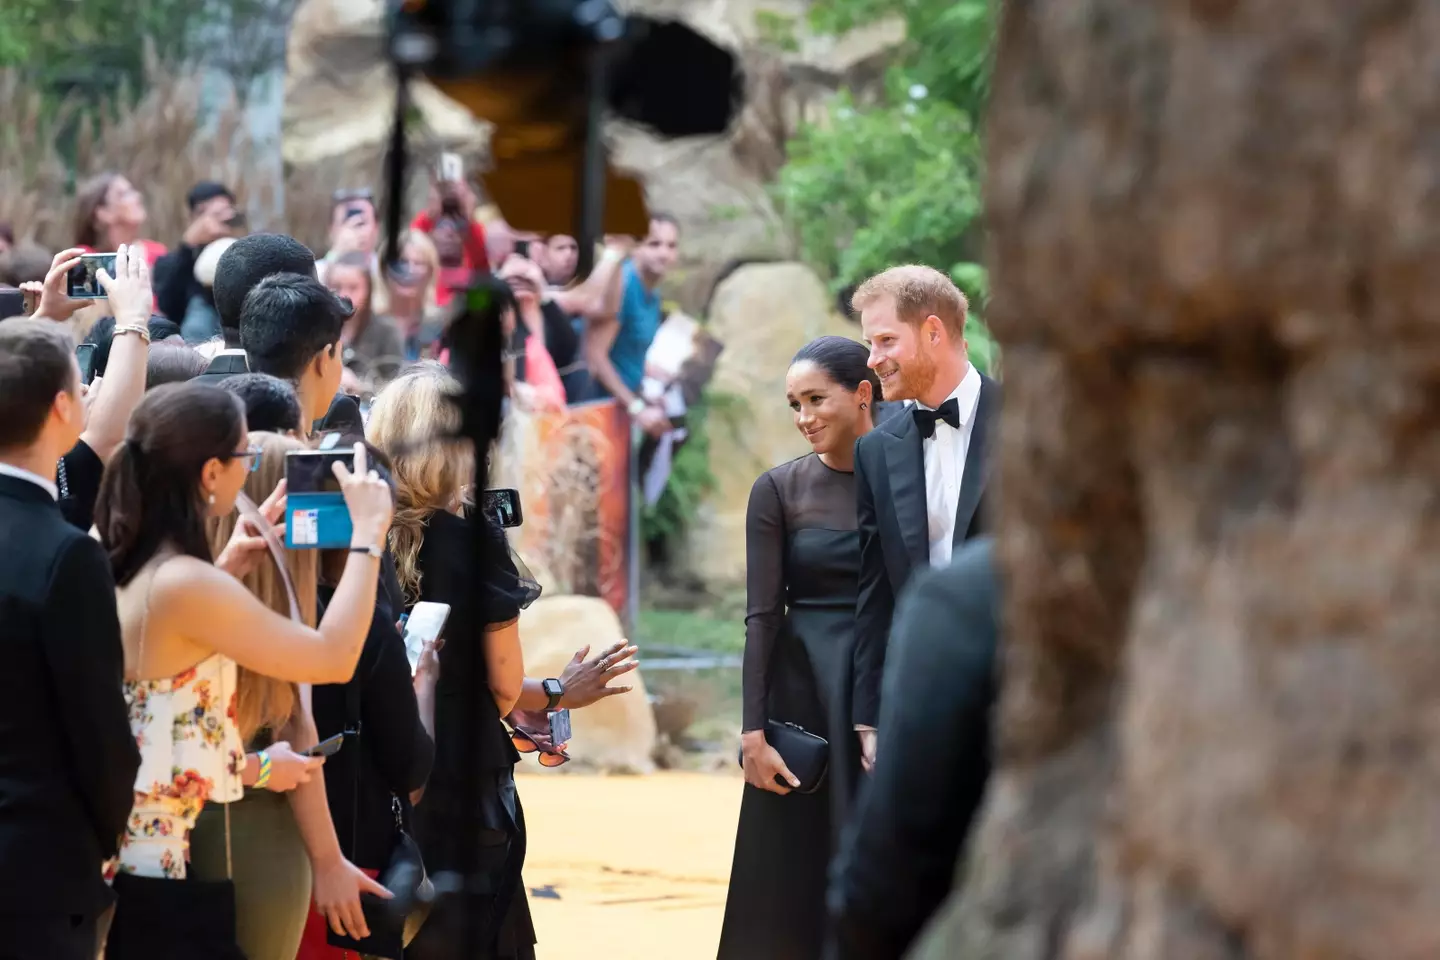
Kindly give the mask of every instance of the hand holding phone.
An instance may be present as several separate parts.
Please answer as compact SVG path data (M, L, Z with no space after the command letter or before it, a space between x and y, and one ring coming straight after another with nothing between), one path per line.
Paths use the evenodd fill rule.
M430 602L420 602L415 604L405 622L403 638L413 677L418 671L426 646L438 643L450 613L450 605Z
M301 755L308 758L332 756L340 750L344 742L345 736L343 732L326 739L317 744L302 751Z

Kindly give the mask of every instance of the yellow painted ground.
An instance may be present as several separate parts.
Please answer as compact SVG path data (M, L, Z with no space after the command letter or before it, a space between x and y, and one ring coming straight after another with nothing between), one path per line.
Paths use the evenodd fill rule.
M739 776L669 772L642 777L522 774L517 783L525 811L529 840L524 874L538 937L537 960L572 960L581 956L621 960L713 960L718 943L743 780Z

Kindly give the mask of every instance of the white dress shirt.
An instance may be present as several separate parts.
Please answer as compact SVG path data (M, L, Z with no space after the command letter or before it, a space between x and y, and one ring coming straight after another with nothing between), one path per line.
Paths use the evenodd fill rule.
M958 501L981 388L980 374L971 364L958 386L946 399L954 398L957 402L960 424L957 430L943 420L937 422L932 437L922 440L927 504L929 554L932 567L947 565L951 559ZM916 403L923 409L932 409L923 404Z
M20 479L36 484L46 491L52 498L58 501L59 497L59 492L55 483L29 471L4 463L0 461L0 475L8 476Z

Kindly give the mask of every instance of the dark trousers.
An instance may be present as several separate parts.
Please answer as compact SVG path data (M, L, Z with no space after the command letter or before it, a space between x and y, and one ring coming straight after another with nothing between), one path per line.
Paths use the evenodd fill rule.
M0 960L95 960L97 949L96 919L93 915L31 914L0 914Z

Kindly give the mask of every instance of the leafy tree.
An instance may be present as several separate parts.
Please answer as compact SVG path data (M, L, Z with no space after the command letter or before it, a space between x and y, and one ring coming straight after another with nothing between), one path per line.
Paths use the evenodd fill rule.
M812 27L839 33L881 17L899 15L906 21L908 41L898 62L889 70L882 98L867 104L843 92L824 121L804 126L788 146L788 160L777 179L776 194L796 236L803 257L825 274L837 293L896 263L921 262L947 270L981 314L988 290L984 267L979 263L982 165L981 116L986 97L995 20L991 0L819 0L811 12ZM969 336L973 360L982 369L994 371L999 352L978 317Z

